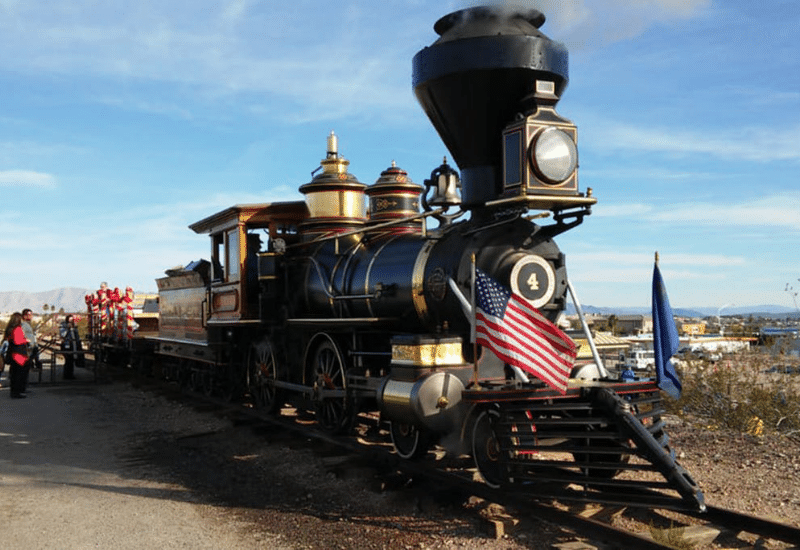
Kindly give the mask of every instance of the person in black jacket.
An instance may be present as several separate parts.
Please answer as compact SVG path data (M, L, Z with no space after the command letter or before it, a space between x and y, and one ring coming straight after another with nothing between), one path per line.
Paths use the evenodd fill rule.
M67 380L76 378L74 374L74 368L76 360L76 352L81 350L81 346L80 337L72 315L68 314L63 322L61 323L59 332L62 339L61 348L65 352L64 357L65 361L63 378Z

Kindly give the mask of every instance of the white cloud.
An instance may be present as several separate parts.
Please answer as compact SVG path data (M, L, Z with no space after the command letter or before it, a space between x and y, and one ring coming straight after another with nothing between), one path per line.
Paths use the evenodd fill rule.
M73 158L87 153L88 149L71 144L60 144L44 143L31 140L8 140L0 142L0 167L11 164L30 163L34 161L39 162L44 158L48 159L69 158Z
M751 226L777 228L794 231L800 231L800 192L788 192L755 199L733 204L729 203L689 203L677 204L671 208L662 209L649 215L649 219L668 223L677 222L688 222L696 224L722 226Z
M641 203L627 203L623 204L603 203L602 206L599 205L592 210L592 218L617 218L630 219L633 217L642 217L646 216L652 212L654 208L653 205Z
M129 110L134 112L161 115L176 119L187 120L192 120L195 118L191 110L182 105L174 103L159 101L152 98L143 98L138 96L114 95L104 95L91 98L91 100L98 104L111 106L115 108Z
M53 7L24 3L7 7L8 16L0 19L0 47L4 52L0 65L18 71L131 80L139 83L161 82L184 85L180 92L208 98L255 93L265 105L275 98L286 99L299 106L312 105L306 111L278 112L295 122L356 116L381 117L417 110L409 90L407 69L410 55L433 39L430 27L436 18L459 6L435 8L414 1L396 2L405 19L419 24L404 24L400 40L386 35L385 7L351 4L343 6L305 3L301 6L283 4L264 6L251 0L236 0L223 5L206 1L178 6L145 0L134 5L114 0L99 5L81 0ZM695 16L710 4L710 0L651 0L632 3L621 0L602 3L595 0L542 0L535 3L550 19L548 34L572 41L611 41L637 35L655 22L678 20ZM301 40L322 28L325 35ZM161 107L168 112L175 108Z
M726 129L684 128L674 128L651 126L636 126L612 120L596 118L589 123L583 120L583 144L598 150L624 150L667 153L685 155L706 155L727 160L742 160L754 162L793 161L800 161L800 148L796 147L800 140L800 124L786 127L763 127L751 126ZM598 131L595 136L594 129Z
M632 38L640 34L654 24L675 22L696 17L711 7L713 0L638 0L634 3L627 0L537 0L532 4L547 16L547 34L557 37L572 49L587 47L596 48L611 43Z
M602 265L606 266L610 265L618 267L624 271L640 268L645 265L650 270L654 260L654 255L652 251L644 252L621 252L616 249L597 250L595 246L579 254L581 263ZM689 266L693 267L704 266L710 267L743 265L747 262L744 257L719 254L670 254L665 264L672 266Z
M0 171L0 186L15 187L15 186L24 187L36 187L51 188L56 186L56 180L53 175L29 170L8 170L4 171Z
M595 208L592 215L601 218L618 218L626 221L639 220L654 223L672 224L677 223L696 225L712 225L720 228L733 227L777 228L793 232L800 231L800 192L773 193L762 197L745 197L733 202L727 197L713 202L678 202L672 201L667 205L641 202L633 203L609 203Z
M36 7L19 6L16 21L0 20L0 48L5 52L0 65L18 71L69 75L74 78L99 76L142 83L162 82L185 86L179 90L210 100L230 95L257 94L261 103L274 98L287 99L298 105L313 105L313 114L292 115L302 121L351 116L367 111L371 114L416 108L407 86L407 74L399 76L395 68L408 64L407 41L373 40L381 26L374 13L336 8L325 20L324 6L309 7L309 17L301 18L286 5L256 10L252 2L238 1L219 9L216 3L178 9L160 4L129 9L113 1L101 8L82 2L71 3L72 7L39 12ZM308 36L309 28L324 25L329 34L298 44L298 36ZM349 19L338 25L331 25L330 17ZM292 33L284 39L276 37L288 31ZM173 107L158 107L169 112ZM275 25L276 20L287 26Z
M231 0L224 8L222 12L222 20L229 25L234 25L240 22L241 20L254 5L256 3L252 0Z

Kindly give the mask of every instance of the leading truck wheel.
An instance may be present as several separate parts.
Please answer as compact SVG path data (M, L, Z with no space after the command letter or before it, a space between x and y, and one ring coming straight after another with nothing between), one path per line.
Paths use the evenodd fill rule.
M479 473L485 483L493 488L497 488L508 481L508 475L507 466L501 461L502 455L499 442L495 434L494 425L499 419L500 415L498 411L493 409L488 409L480 412L473 425L471 437L471 445L474 462Z
M277 364L273 346L267 338L251 345L248 355L249 391L256 407L270 413L278 411L282 405L282 393L276 386L277 376Z
M393 445L396 453L403 459L415 459L420 458L426 454L432 445L433 439L432 435L429 431L411 424L391 421L390 426L390 432Z

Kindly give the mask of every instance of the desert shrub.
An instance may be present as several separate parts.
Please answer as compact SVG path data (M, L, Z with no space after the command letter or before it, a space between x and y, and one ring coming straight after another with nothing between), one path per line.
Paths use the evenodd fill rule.
M666 404L668 411L680 415L693 415L703 418L711 425L732 429L759 435L763 432L779 432L789 435L800 435L800 373L767 372L773 364L786 365L791 362L784 356L774 357L753 352L744 352L715 363L705 360L682 359L678 369L683 385L682 397L678 400L667 399Z

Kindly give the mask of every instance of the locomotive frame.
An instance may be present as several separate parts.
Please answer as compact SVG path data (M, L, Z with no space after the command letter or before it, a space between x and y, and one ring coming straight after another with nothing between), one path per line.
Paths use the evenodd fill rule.
M566 260L552 239L582 223L597 199L578 188L577 127L554 110L567 82L567 51L538 31L545 17L535 9L500 14L490 8L470 8L442 17L434 27L441 38L414 56L414 92L460 168L460 175L445 160L420 187L394 161L373 185L365 185L349 172L349 162L339 153L337 135L328 136L326 154L311 181L300 188L305 201L234 205L189 226L211 240L210 260L196 261L158 280L161 314L159 333L137 343L133 361L141 368L207 394L218 392L228 399L249 399L258 408L278 414L285 404L314 410L318 424L334 433L349 432L361 411L376 411L387 421L396 453L407 460L421 457L437 442L453 454L470 453L483 480L492 485L525 487L543 496L666 507L704 509L703 495L689 474L675 461L661 417L663 409L655 380L625 381L611 377L599 362L574 367L566 393L554 391L531 374L505 364L489 349L472 344L471 273L476 266L527 300L551 321L556 321L570 294L579 308L566 274ZM626 472L653 471L662 481L637 482L626 478ZM529 210L550 212L555 223L538 226ZM429 229L430 217L440 223Z

